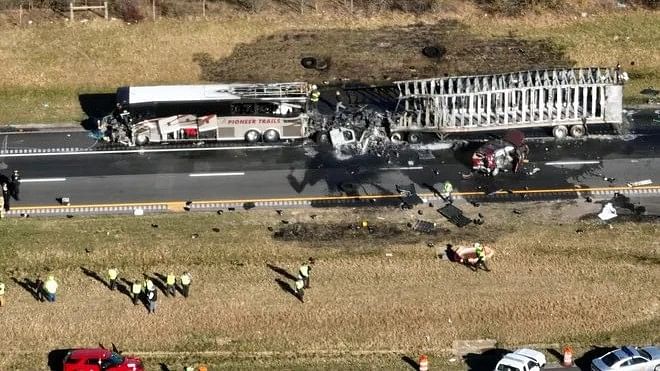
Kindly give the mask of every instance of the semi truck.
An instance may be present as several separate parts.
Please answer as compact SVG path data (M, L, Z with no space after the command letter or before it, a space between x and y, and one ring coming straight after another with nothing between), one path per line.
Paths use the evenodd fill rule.
M394 82L398 93L394 112L382 112L376 107L363 108L353 114L322 115L312 107L309 97L312 85L304 82L249 84L182 85L121 87L117 90L115 111L99 121L97 136L107 141L133 146L141 146L151 143L218 141L276 142L289 139L310 139L339 146L380 141L383 135L393 142L419 143L426 136L443 139L450 135L478 132L489 132L540 127L551 129L554 136L561 139L569 135L580 137L586 134L588 125L597 124L621 125L623 116L622 97L624 74L617 69L597 68L576 68L515 72L506 74L450 77Z

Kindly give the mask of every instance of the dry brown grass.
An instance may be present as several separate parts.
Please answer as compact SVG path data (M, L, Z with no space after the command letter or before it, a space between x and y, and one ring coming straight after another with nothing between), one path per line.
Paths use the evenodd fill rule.
M369 17L346 17L343 12L329 11L292 17L291 13L271 12L218 17L206 21L199 19L167 19L130 25L117 21L107 23L99 21L71 25L61 21L37 24L27 27L1 26L0 58L3 68L0 72L0 122L33 122L74 121L82 118L77 95L85 92L113 91L117 86L126 84L193 83L202 80L200 68L192 59L196 53L207 53L224 68L216 78L234 79L266 78L271 81L297 78L309 80L331 80L337 77L379 79L386 75L393 77L411 77L408 67L416 66L415 76L430 76L445 73L466 73L546 66L573 62L577 65L614 65L620 60L633 78L625 94L630 103L643 101L638 91L648 86L660 86L660 56L656 47L660 37L658 12L635 10L615 12L590 12L586 19L579 16L580 7L594 8L593 4L586 2L560 14L538 13L519 18L488 17L472 6L453 3L439 14L417 16L399 13L384 13ZM306 53L321 53L332 57L331 70L324 74L304 71L296 60ZM420 56L419 45L432 41L447 45L448 57L436 64ZM374 35L382 35L391 47L378 47ZM295 35L317 34L319 40L295 39ZM528 51L525 56L510 54L521 46ZM402 40L397 40L397 30L408 27L401 35ZM440 24L434 28L419 25ZM415 39L418 30L424 37ZM448 23L461 26L447 27Z
M486 225L459 230L441 223L450 230L445 237L375 237L365 232L362 238L325 242L313 241L284 242L273 239L266 228L282 219L273 212L252 212L243 214L158 216L139 218L92 218L29 220L7 220L0 225L0 267L4 281L54 272L61 282L61 293L56 304L38 303L18 285L10 281L6 307L0 320L0 328L12 335L0 338L0 349L10 354L0 362L0 369L16 363L22 350L44 354L52 349L116 342L129 351L222 351L210 361L233 360L232 351L263 359L264 351L303 352L272 361L264 360L264 367L277 365L295 368L291 358L303 359L332 354L319 364L338 362L341 352L359 351L414 355L421 350L440 355L457 339L495 338L505 345L568 341L583 345L629 342L657 343L660 326L659 301L655 291L660 281L658 223L622 223L611 229L575 218L586 210L568 204L536 215L534 222L525 216L510 219L510 209L495 207L472 209L486 214ZM145 272L191 271L194 278L190 299L160 297L157 316L149 316L143 307L134 307L126 295L109 292L103 285L80 272L81 265L101 273L110 265L118 265L122 276L131 279ZM469 241L479 234L498 249L490 273L474 273L465 267L433 258L435 251L425 245L430 238L438 246ZM294 273L299 263L310 255L319 258L304 306L278 286L274 279L287 279L265 266L270 263ZM325 211L313 222L354 223L367 217L376 229L412 220L416 214L370 211ZM373 362L400 367L393 355L375 355ZM287 210L284 217L309 222L309 211L292 216ZM528 205L523 215L531 214L538 205ZM154 363L168 358L162 355L151 358Z

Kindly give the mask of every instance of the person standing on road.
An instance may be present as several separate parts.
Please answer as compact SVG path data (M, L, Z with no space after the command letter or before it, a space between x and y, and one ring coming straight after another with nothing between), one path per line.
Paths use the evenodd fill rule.
M446 202L450 204L453 204L453 186L448 180L443 183L442 189L440 195L444 202Z
M320 99L321 94L319 90L318 89L317 85L312 85L311 88L311 92L309 98L311 105L312 110L318 112L318 103Z
M4 307L5 303L4 294L5 296L5 291L6 287L4 282L0 281L0 307Z
M18 170L14 170L11 177L11 185L12 183L11 192L13 198L18 201L19 199L20 186L21 180L20 175Z
M490 271L490 270L487 266L485 261L486 257L484 247L483 245L479 243L475 243L474 245L477 258L477 262L475 263L475 267L477 271L481 267L486 271Z
M142 291L142 286L139 282L139 280L135 280L132 284L131 290L132 294L132 300L134 305L137 305L139 302L140 295Z
M336 93L336 100L335 113L339 113L339 111L347 108L343 103L343 97L341 91L337 90Z
M298 278L303 280L304 284L304 288L310 288L310 277L312 266L315 262L313 257L310 257L307 262L303 263L301 266L300 265Z
M147 295L148 307L149 313L155 313L157 300L157 290L152 286L150 290L147 291Z
M116 283L118 275L118 271L115 267L108 269L109 285L110 290L114 291L116 287Z
M174 297L175 295L175 290L176 276L172 273L168 273L166 279L166 287L168 295Z
M304 286L305 288L304 280L299 276L294 285L294 292L297 298L303 303L304 303Z
M10 209L10 194L9 192L7 183L2 183L2 194L4 206L4 211L9 211Z
M189 294L190 287L191 281L191 275L187 271L182 274L180 278L181 284L181 290L184 297L185 298L187 298Z
M46 295L46 300L49 302L55 302L56 300L56 293L59 285L58 284L53 275L49 275L46 281L44 282L43 287L44 291Z

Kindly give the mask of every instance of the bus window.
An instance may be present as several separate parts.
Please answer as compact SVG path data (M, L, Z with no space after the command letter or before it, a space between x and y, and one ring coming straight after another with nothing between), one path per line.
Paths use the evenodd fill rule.
M259 103L257 106L257 112L255 112L259 115L264 115L269 116L273 115L273 112L275 107L273 104L269 103Z
M231 112L232 116L245 115L254 115L255 113L255 104L253 103L235 103L231 105Z

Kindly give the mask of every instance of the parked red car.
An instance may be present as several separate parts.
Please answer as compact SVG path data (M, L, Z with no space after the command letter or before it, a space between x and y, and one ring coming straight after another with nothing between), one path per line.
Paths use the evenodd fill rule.
M64 359L63 371L145 371L141 359L134 357L125 357L116 352L101 348L91 348L87 349L74 349L68 352Z

